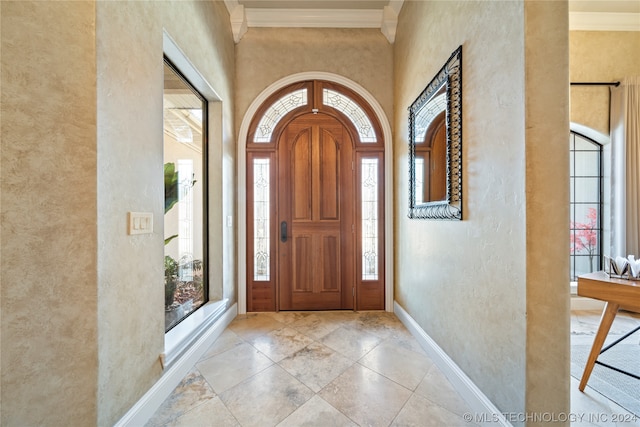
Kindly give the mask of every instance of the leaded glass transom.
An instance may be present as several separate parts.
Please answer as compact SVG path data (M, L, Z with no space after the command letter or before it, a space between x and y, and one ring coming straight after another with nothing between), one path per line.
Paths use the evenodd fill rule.
M361 143L373 143L377 142L377 138L371 122L368 117L360 106L348 97L338 92L324 88L323 91L323 103L340 111L346 115L351 120L358 132Z
M269 159L254 159L253 163L254 189L254 255L254 281L270 281L270 235L269 231L270 209L270 163Z
M378 242L379 238L378 207L378 158L366 158L362 160L362 180L361 184L362 204L362 280L378 280L378 259L379 253Z
M446 94L444 92L434 98L416 114L415 123L415 143L424 143L427 130L435 118L441 113L446 110Z
M307 89L304 88L287 94L280 98L269 107L261 119L257 127L254 137L254 142L259 143L269 143L271 140L272 134L275 127L282 118L289 112L301 106L307 105Z

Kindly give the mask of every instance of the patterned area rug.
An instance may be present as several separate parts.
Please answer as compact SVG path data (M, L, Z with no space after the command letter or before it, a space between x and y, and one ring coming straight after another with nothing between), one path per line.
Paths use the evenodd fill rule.
M596 364L588 382L587 386L613 401L635 415L640 416L640 380L620 373L606 367ZM640 376L640 331L637 332L599 356L598 361L602 362L631 373ZM580 381L591 345L571 345L571 375Z

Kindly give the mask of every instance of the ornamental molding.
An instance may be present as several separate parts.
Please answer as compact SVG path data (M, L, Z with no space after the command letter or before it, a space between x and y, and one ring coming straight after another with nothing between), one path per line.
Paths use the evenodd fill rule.
M234 41L238 44L249 27L302 28L379 28L390 43L394 43L399 13L405 0L392 0L382 9L284 9L246 8L239 4L237 0L225 0L225 4L229 12Z

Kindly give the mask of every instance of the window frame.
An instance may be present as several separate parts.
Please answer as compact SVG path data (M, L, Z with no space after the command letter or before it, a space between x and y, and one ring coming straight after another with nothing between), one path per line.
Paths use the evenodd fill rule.
M570 211L570 227L569 229L570 235L579 229L574 227L576 216L576 206L581 205L596 205L598 210L596 228L598 234L597 241L597 257L594 271L601 270L603 265L603 237L604 233L603 222L604 201L603 198L604 188L603 145L583 133L574 130L570 130L570 186L570 199L569 203ZM593 202L576 202L576 178L598 178L598 200ZM598 166L597 164L598 175L576 175L576 159L575 152L598 152ZM577 279L576 266L577 257L587 257L590 255L573 253L570 247L570 283L575 283ZM575 150L575 143L576 136L594 145L598 149L594 150Z
M202 304L188 313L168 328L167 329L165 320L165 334L169 332L190 316L203 308L210 302L209 263L209 177L208 169L209 163L209 101L190 81L180 69L173 63L166 53L163 57L163 65L172 70L201 102L202 108L202 130L201 128L202 140L201 156L202 162L202 231L202 279L203 299ZM164 136L163 139L163 164L165 163L164 152ZM164 97L164 87L163 89L163 99Z

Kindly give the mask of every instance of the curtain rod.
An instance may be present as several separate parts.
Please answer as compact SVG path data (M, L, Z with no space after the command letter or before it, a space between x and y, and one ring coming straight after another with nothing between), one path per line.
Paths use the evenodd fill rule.
M587 86L616 86L616 87L620 85L619 81L615 82L571 82L570 85Z

